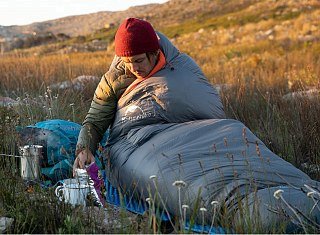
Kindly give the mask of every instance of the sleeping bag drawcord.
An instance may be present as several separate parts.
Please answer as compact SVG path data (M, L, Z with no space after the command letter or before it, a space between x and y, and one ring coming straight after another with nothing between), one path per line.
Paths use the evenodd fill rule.
M175 69L173 65L169 62L167 62L167 64L169 67L172 72L174 69Z

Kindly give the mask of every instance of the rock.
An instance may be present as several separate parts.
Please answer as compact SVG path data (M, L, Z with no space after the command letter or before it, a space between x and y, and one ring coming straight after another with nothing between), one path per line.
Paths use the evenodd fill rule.
M99 77L86 75L82 75L70 81L66 81L50 85L49 88L52 89L63 89L61 90L68 89L73 89L79 91L83 90L86 86L95 86L99 83L100 79Z
M119 229L121 229L134 226L134 227L138 227L138 219L139 215L125 210L110 204L109 205L108 203L106 208L90 207L85 207L83 211L86 215L90 215L87 217L92 219L96 222L96 226L104 232L119 231Z
M312 35L304 35L306 36L299 35L298 37L298 41L303 42L312 42L317 40L317 37L316 37Z
M278 24L274 26L274 30L278 32L280 32L284 30L284 27L282 25L278 25Z
M198 33L202 34L204 31L204 29L202 28L198 30Z
M0 220L0 233L3 234L7 232L11 226L14 221L14 219L12 218L5 217L1 217Z
M319 174L320 172L320 166L316 164L304 163L303 164L302 162L301 167L303 170L304 171L315 174Z
M70 81L63 81L65 82L61 82L53 84L48 87L51 89L68 89L72 87L72 82Z
M11 107L18 106L19 104L19 102L9 97L0 97L0 107Z
M306 99L313 100L311 99L319 98L320 96L320 90L316 88L314 88L312 89L303 91L299 91L293 92L287 94L282 97L283 100L292 101L305 98Z
M222 93L221 92L229 90L233 87L235 86L232 84L214 84L214 86L218 92L218 93Z
M271 29L268 30L263 33L267 36L269 36L275 32Z

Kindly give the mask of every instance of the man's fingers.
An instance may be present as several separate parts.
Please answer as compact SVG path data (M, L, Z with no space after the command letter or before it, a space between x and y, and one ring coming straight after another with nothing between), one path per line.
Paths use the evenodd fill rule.
M79 159L80 158L76 157L73 165L73 177L75 177L76 176L75 169L78 168L79 163Z
M84 169L85 167L85 161L84 163L79 155L77 158L76 156L73 166L73 177L77 176L76 175L75 169L76 170L78 168Z
M79 168L84 169L85 167L85 162L80 160L83 160L79 158L77 159L79 159L78 164Z
M90 163L94 162L94 157L90 151L88 151L88 152L84 150L80 152L76 158L73 165L73 174L74 178L76 176L75 171L78 168L84 169L86 164L90 164Z

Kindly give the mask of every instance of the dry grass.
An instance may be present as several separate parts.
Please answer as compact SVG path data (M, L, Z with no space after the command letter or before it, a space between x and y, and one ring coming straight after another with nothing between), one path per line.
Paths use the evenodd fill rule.
M228 117L239 119L251 129L274 151L300 168L302 163L318 164L319 152L318 148L320 140L319 133L319 110L318 99L310 100L306 99L293 102L283 101L282 96L290 91L288 82L298 82L302 84L301 89L311 86L317 86L320 82L320 44L317 42L306 44L298 42L292 43L290 47L285 49L280 42L266 40L250 45L244 43L212 46L205 50L196 50L203 44L188 43L180 46L180 40L176 42L181 51L189 51L196 61L213 84L227 83L234 86L227 90L222 90L222 97ZM95 52L64 55L32 56L25 56L11 55L0 59L1 88L1 95L24 99L32 97L39 100L38 96L45 93L47 85L57 82L67 80L83 74L101 76L107 69L112 59L111 52ZM32 119L32 123L41 119L50 117L47 110L50 106L53 111L53 117L73 120L69 104L74 103L77 115L76 121L81 122L89 106L90 100L81 98L92 96L71 91L53 91L53 96L59 93L59 98L54 107L54 102L47 104L42 103L37 112L21 107L18 112L22 118L32 112L36 113ZM93 93L93 89L85 92Z
M314 9L318 6L317 1L303 1L305 8L298 14L291 14L296 6L296 1L290 1L288 7L275 6L274 17L257 21L247 18L248 22L240 25L232 18L244 16L238 13L229 15L226 19L231 21L226 27L208 28L195 32L189 32L172 40L181 51L190 54L200 66L212 84L230 84L220 92L228 118L234 118L240 120L260 138L271 150L307 173L314 179L320 180L320 172L312 167L320 164L320 115L319 96L313 99L285 100L281 97L293 89L289 84L297 84L294 89L299 90L320 86L320 40L318 19L319 11ZM43 47L26 51L18 51L0 56L0 96L9 96L22 102L13 109L0 108L0 137L0 153L16 154L14 128L19 125L25 126L46 119L55 118L68 119L81 123L89 107L93 89L77 92L73 90L48 92L47 86L54 83L72 79L80 75L93 75L99 77L107 71L113 57L112 45L104 52L99 52L64 54L43 54L38 51L46 51ZM20 206L13 204L26 197L16 198L0 189L0 198L7 200L5 208L0 204L0 214L15 216L19 224L13 232L21 233L44 232L102 232L94 225L90 231L81 226L81 219L70 224L71 209L57 207L47 214L51 219L38 223L46 227L43 231L39 227L35 230L29 226L42 219L34 215L34 222L26 218L24 212L33 213L27 208L35 205L28 203ZM5 184L17 186L15 190L23 191L23 186L18 179L14 183L2 180ZM255 10L254 6L240 10L252 14ZM13 177L18 173L14 167L9 175ZM276 16L281 9L288 13ZM270 1L259 1L261 5L270 3ZM313 40L306 40L308 35L313 35ZM310 10L307 6L309 3L315 7ZM216 18L213 22L224 22ZM15 165L12 161L9 165ZM145 231L150 232L149 227ZM124 228L124 232L130 231ZM74 103L73 108L69 105ZM57 212L61 209L63 213ZM52 218L57 217L56 221Z
M90 75L101 76L105 73L112 58L107 56L105 52L98 52L94 53L81 53L66 55L29 56L17 53L2 57L0 61L1 85L1 93L6 92L15 91L17 90L30 92L35 90L37 91L41 85L45 87L53 83L69 80L81 75Z

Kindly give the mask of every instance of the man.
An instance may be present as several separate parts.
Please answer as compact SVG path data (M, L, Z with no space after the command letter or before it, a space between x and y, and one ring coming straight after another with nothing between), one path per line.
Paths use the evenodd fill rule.
M115 68L109 70L102 78L97 88L89 111L83 123L83 126L78 139L77 149L76 153L77 157L74 163L74 168L83 168L94 161L94 153L100 140L107 129L112 123L116 111L117 103L120 97L130 92L139 83L155 74L166 66L167 62L164 53L160 48L158 35L150 24L146 21L135 18L128 18L120 25L115 36L115 55L121 59L117 61ZM224 116L222 105L218 96L217 105L220 110L219 117L223 118Z

